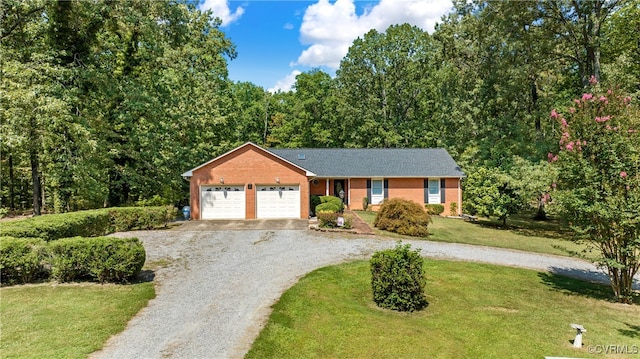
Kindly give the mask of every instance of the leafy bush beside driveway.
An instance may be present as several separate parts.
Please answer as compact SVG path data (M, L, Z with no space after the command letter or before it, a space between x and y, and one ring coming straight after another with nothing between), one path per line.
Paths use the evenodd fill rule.
M163 226L178 216L177 209L171 206L160 206L158 207L119 207L39 216L17 221L7 222L0 227L0 236L7 236L19 238L41 238L47 241L79 236L86 237L102 236L110 233L135 229L148 229Z

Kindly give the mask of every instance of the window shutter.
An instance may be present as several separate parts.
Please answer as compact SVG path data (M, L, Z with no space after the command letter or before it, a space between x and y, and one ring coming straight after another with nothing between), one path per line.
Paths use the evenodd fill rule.
M388 198L388 179L384 179L384 197L385 199Z
M428 191L429 193L428 186L428 182L429 182L428 178L425 178L424 181L424 202L426 205L429 201L428 200Z
M441 199L441 203L444 204L445 202L445 195L446 181L445 179L441 179L440 184Z
M372 199L371 188L371 179L367 179L367 195L368 201L370 204Z

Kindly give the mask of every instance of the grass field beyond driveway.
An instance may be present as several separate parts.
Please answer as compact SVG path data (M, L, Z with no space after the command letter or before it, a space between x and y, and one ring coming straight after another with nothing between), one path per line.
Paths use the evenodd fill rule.
M369 261L361 261L323 268L310 273L284 294L276 305L267 324L247 354L248 358L521 358L542 358L546 356L583 357L607 357L589 353L589 347L612 345L627 346L629 352L640 348L640 306L611 303L610 287L587 283L547 273L484 264L428 260L425 267L428 307L420 312L404 313L380 309L373 303L370 282ZM583 349L574 349L570 342L575 334L570 323L579 323L587 328Z
M497 222L481 219L476 222L467 222L460 219L446 218L432 215L432 222L429 226L429 236L425 239L433 241L470 244L513 249L531 252L566 256L570 255L588 258L593 258L595 253L582 253L586 246L581 244L576 244L570 240L571 232L562 224L555 221L534 221L523 216L518 216L509 220L507 228L502 228ZM413 237L403 236L388 232L375 229L373 225L376 213L371 211L356 211L357 215L367 222L379 235L392 237L400 239L416 239Z
M127 322L155 296L154 284L150 282L127 285L83 283L75 284L45 284L8 287L0 289L0 317L2 321L2 328L0 336L0 353L2 358L85 358L91 353L101 348L108 338L124 329Z

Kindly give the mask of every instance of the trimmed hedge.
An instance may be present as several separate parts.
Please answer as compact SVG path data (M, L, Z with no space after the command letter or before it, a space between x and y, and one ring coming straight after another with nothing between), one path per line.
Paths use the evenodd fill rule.
M4 222L0 229L0 236L23 237L41 238L47 241L55 240L61 238L77 236L94 236L106 234L109 227L110 220L108 212L100 210L85 211L46 215L16 221Z
M146 253L141 242L136 238L95 237L89 238L78 237L61 239L47 243L39 238L22 238L0 237L0 279L2 286L32 282L42 279L52 279L62 282L67 282L79 280L87 280L122 283L127 282L134 278L140 273L146 258Z
M115 232L128 231L134 229L151 229L166 225L170 221L181 215L177 209L171 206L163 206L159 207L114 207L108 209L110 220L110 232Z
M66 282L85 279L95 280L102 283L107 282L125 283L129 281L140 273L146 258L146 254L142 243L136 238L124 238L102 237L86 238L76 237L58 240L49 244L49 250L51 254L51 263L52 267L51 278L61 282Z
M85 237L92 237L104 235L115 232L137 229L148 229L163 226L178 216L178 210L171 206L164 206L160 207L119 207L39 216L17 221L5 222L0 228L0 236L7 236L21 238L40 238L49 241L78 236Z
M333 196L320 196L320 204L315 207L314 213L327 212L332 212L336 213L343 212L344 208L343 202L340 198Z
M46 273L44 269L44 261L46 258L46 242L39 238L24 238L0 237L0 282L3 286L7 285L20 284L32 282L42 278L46 278Z
M374 226L380 229L405 235L420 237L425 237L429 234L427 228L431 219L428 213L424 210L420 204L407 200L395 198L390 200L385 200L379 210L374 221Z
M422 309L428 305L424 293L426 281L424 274L424 261L419 253L419 249L410 250L410 244L403 245L399 241L395 248L376 252L370 261L372 281L373 300L378 306L389 309L401 311L413 311Z

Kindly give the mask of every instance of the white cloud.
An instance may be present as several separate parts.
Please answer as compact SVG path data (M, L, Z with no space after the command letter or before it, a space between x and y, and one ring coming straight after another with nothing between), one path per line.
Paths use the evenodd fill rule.
M285 92L290 91L292 87L295 83L297 75L301 74L301 71L295 70L294 69L291 73L284 78L279 80L275 83L274 87L268 89L269 92L274 93L280 90L281 91Z
M233 22L239 19L244 13L244 8L240 6L237 7L233 13L229 7L228 0L206 0L199 6L201 10L212 10L214 16L219 17L222 21L222 26L227 26Z
M377 4L368 8L360 15L356 14L356 8L353 0L336 0L333 4L326 0L318 0L315 4L311 5L306 9L300 29L300 38L303 44L310 45L300 55L296 64L311 66L326 66L337 69L341 60L347 53L349 47L355 39L362 36L371 29L375 29L381 32L385 31L390 25L406 23L417 26L429 32L433 32L436 22L453 7L451 0L382 0Z

